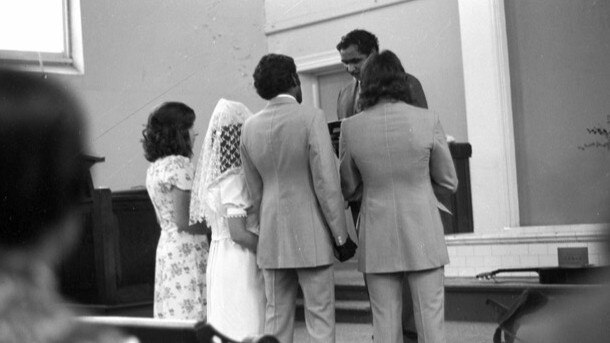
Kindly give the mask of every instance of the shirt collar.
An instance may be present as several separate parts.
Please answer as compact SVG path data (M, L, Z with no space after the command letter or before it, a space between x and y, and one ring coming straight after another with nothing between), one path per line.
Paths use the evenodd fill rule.
M290 98L296 101L296 98L293 96L292 95L283 93L284 94L280 94L275 97L276 98Z

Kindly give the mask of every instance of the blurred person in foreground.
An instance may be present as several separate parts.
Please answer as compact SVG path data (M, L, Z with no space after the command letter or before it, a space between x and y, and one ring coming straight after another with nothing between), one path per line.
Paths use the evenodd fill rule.
M369 57L361 71L361 90L359 102L362 112L343 120L340 141L340 170L343 195L347 201L361 200L360 217L357 228L359 242L358 257L358 270L364 273L372 310L375 342L403 342L403 335L401 319L403 283L409 282L419 343L442 343L446 342L444 326L444 267L449 261L442 225L434 189L456 192L458 181L446 138L437 113L410 105L407 77L398 56L387 50Z
M0 171L0 342L127 342L125 338L117 332L87 325L74 319L74 313L65 305L66 301L58 294L55 270L78 240L81 220L79 205L81 199L84 171L80 155L84 149L83 116L80 108L72 97L59 85L36 74L28 74L14 71L0 70L0 156L2 160Z
M604 343L610 341L610 274L607 269L610 258L610 233L604 232L604 243L605 247L601 249L602 258L601 271L596 275L592 269L590 276L594 281L587 285L583 285L583 291L572 294L567 297L549 297L548 302L545 306L536 311L522 315L516 322L517 329L513 338L514 342L537 343L570 343L574 342L595 343Z

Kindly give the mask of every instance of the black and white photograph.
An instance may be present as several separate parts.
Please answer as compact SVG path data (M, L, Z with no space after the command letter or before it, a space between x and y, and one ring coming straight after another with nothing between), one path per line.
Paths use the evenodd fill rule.
M0 325L0 343L166 343L602 343L610 336L610 0L0 0Z

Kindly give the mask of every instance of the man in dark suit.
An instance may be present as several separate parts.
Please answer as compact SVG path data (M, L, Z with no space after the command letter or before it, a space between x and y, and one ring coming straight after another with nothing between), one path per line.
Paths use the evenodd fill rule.
M379 51L379 46L377 37L373 34L365 30L355 29L343 36L336 47L340 54L341 60L349 74L353 76L353 80L340 91L337 104L337 115L339 120L350 117L359 112L358 103L360 87L360 70L365 61L370 55ZM417 342L417 337L413 313L413 306L410 294L409 284L405 282L403 292L403 322L404 342ZM420 82L416 77L410 74L406 73L409 93L408 98L411 105L422 108L428 108L424 92ZM349 202L354 223L357 223L360 206L360 202Z
M336 47L341 56L341 60L345 67L347 72L354 78L352 82L345 86L339 93L337 107L337 114L339 120L349 117L360 111L357 104L359 90L360 76L360 69L365 61L371 54L379 51L378 38L373 34L364 30L356 29L343 36ZM420 82L415 76L407 73L407 82L410 94L411 105L422 108L428 108L426 98Z

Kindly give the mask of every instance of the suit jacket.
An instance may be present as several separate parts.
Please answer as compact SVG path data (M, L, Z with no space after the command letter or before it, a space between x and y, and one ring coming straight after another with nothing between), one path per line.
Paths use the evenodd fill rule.
M343 193L346 200L362 200L358 228L359 243L358 256L359 270L366 273L374 273L421 270L439 267L449 262L442 224L433 189L433 184L450 192L456 192L458 182L453 162L439 118L436 113L399 102L381 101L374 106L343 121L340 139L340 170Z
M260 231L257 256L257 262L261 268L300 268L327 265L334 262L333 239L339 236L346 240L347 232L344 206L337 167L337 160L332 148L324 113L320 110L306 105L299 105L293 98L277 97L270 101L264 109L247 120L242 129L241 154L246 182L253 204L252 210L260 214Z
M360 111L356 109L356 103L355 103L357 88L357 80L353 78L353 81L342 89L340 91L337 104L337 115L339 120L350 117ZM407 73L407 82L413 107L428 108L426 98L420 82L416 77Z

